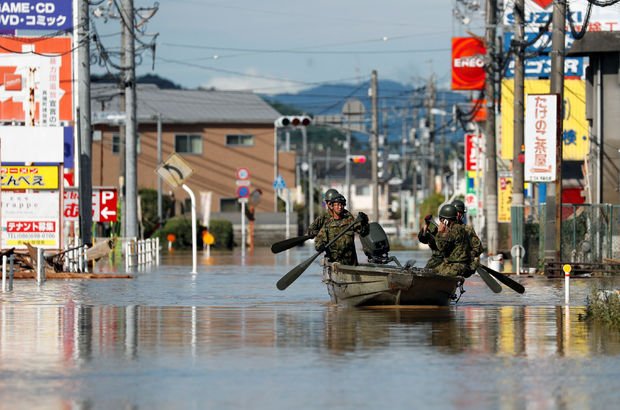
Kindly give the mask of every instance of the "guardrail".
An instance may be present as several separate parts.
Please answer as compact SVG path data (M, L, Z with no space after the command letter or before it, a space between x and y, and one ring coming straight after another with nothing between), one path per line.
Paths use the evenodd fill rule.
M160 261L160 243L159 238L148 238L150 239L136 240L135 239L127 241L125 245L125 265L127 272L133 267L143 266L152 264L159 265Z

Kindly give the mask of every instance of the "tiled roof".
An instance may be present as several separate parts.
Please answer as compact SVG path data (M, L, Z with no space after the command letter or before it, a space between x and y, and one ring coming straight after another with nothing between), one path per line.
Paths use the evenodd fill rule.
M202 123L234 123L257 124L272 124L281 115L260 97L250 92L234 91L161 89L154 85L148 84L139 84L136 93L138 120L143 123L148 122L155 122L156 115L160 113L165 123L183 123L187 124ZM119 88L113 84L91 84L91 109L93 122L107 122L106 118L110 118L121 114L119 107Z

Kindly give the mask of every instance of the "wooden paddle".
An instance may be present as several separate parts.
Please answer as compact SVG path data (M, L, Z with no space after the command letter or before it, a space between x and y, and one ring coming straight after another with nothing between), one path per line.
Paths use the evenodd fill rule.
M479 267L478 266L477 271L479 275L483 280L488 287L495 293L499 293L503 290L500 284L484 270Z
M307 240L314 237L310 235L304 235L306 236L295 237L283 240L272 244L271 249L272 253L276 254L300 245L304 243Z
M280 290L284 290L294 282L312 263L318 256L331 246L334 242L360 222L358 217L354 222L349 225L342 231L338 234L327 244L320 250L316 252L313 256L308 259L295 267L290 271L283 276L277 283L277 288Z
M524 286L505 275L502 274L484 265L480 265L481 270L483 270L516 292L522 294L525 292Z

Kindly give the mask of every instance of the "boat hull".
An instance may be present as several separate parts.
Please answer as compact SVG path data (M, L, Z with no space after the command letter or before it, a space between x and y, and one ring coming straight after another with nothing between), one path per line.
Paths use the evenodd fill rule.
M457 289L465 280L461 277L452 277L439 275L427 269L417 268L405 268L391 265L369 264L363 264L356 266L342 265L338 263L326 263L323 269L323 281L326 285L332 302L342 305L353 306L390 305L433 305L444 306L448 305L456 293Z

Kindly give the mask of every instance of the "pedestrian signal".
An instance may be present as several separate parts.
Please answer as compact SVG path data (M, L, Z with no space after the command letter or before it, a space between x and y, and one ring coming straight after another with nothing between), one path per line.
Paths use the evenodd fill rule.
M365 164L366 162L366 156L364 155L349 155L349 157L348 157L350 162L358 164Z
M300 116L285 116L278 118L275 122L275 127L305 127L310 125L312 121L310 117L302 115Z

